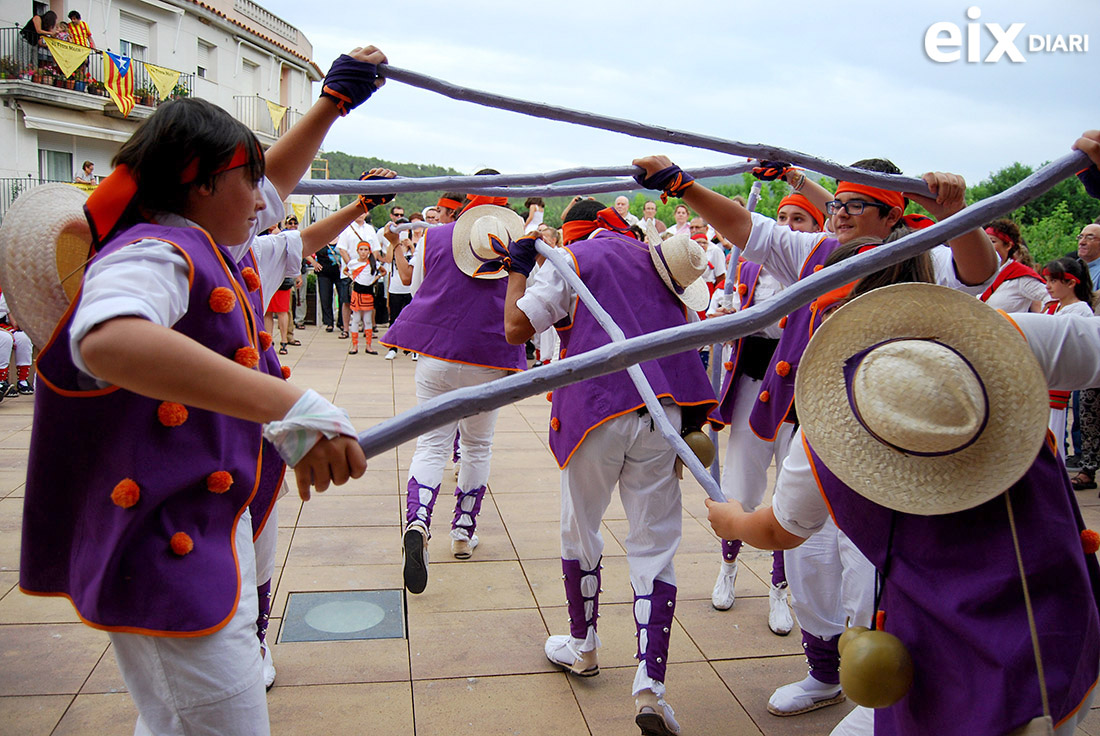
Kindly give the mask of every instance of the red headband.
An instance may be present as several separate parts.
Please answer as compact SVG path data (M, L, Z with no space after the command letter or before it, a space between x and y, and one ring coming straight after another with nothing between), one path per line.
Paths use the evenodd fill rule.
M444 197L440 197L437 203L437 206L447 208L453 211L457 210L461 207L461 203L456 200Z
M1014 246L1017 244L1011 239L1011 237L1002 231L991 226L984 228L987 235L998 238L1007 245Z
M215 176L226 171L246 165L248 162L248 150L243 143L237 146L235 152L228 162L213 171L211 175ZM195 181L198 175L199 163L199 158L197 157L192 159L182 171L180 177L181 184L189 184Z
M824 230L825 215L816 207L812 204L808 198L799 193L795 192L788 195L780 201L777 211L782 209L785 205L791 205L803 210L816 222L819 230Z
M1042 275L1048 280L1060 280L1075 284L1075 285L1081 283L1077 277L1067 272L1063 272L1060 276L1053 275L1049 269L1044 269Z
M855 193L864 195L878 201L891 207L898 207L904 212L906 205L906 201L901 193L877 188L849 182L840 182L836 191L836 195L843 193Z

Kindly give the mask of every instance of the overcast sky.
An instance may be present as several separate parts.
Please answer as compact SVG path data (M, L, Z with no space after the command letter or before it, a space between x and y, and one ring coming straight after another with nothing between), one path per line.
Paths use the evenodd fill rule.
M294 0L261 0L262 5L303 31L314 46L314 59L323 71L339 53L368 42L382 48L394 65L486 91L746 142L761 142L806 152L847 164L859 158L885 156L911 176L930 170L954 170L973 183L1015 160L1034 165L1061 156L1084 129L1100 127L1100 9L1095 0L1007 0L978 3L980 19L969 21L966 1L925 0L909 3L856 0L841 2L710 0L522 3L416 0L390 4L330 0L322 5ZM332 129L324 148L396 161L446 165L467 173L488 165L507 173L528 173L575 166L619 166L642 154L665 152L684 167L728 163L727 156L483 108L393 82ZM967 23L1026 24L1014 41L1026 62L967 63ZM925 32L935 22L957 23L962 38L961 61L937 64L925 54ZM1089 35L1088 53L1029 53L1027 35ZM996 45L993 34L982 26L980 45L983 60Z

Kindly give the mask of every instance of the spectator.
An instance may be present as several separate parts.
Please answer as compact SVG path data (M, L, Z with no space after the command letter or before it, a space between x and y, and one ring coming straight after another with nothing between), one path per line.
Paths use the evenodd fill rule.
M708 224L700 217L695 217L690 221L689 229L692 239L696 240L706 250L707 258L707 264L702 277L707 285L710 294L714 293L715 289L723 286L726 273L725 253L721 247L707 238Z
M292 294L292 307L291 336L295 329L305 329L307 283L306 276L311 269L307 261L303 258L300 271L300 278L296 279ZM295 215L290 215L285 220L283 229L297 231L299 227L299 221ZM301 341L292 341L291 345L295 344Z
M682 204L678 204L674 210L674 224L667 229L662 235L666 239L675 235L682 234L690 234L690 230L689 223L690 213L686 205Z
M71 10L68 15L69 20L68 27L71 42L94 50L96 47L87 23L83 22L80 13L75 10Z
M1020 249L1020 234L1018 226L1011 219L999 218L986 226L985 230L1000 259L999 271L993 282L980 298L992 307L1009 313L1028 312L1039 312L1047 297L1044 279L1033 269L1016 260L1016 256Z
M89 184L93 185L97 183L97 177L93 174L94 167L94 163L86 160L82 166L82 171L74 176L75 183Z
M1100 224L1093 223L1083 227L1078 237L1078 256L1085 264L1088 269L1092 285L1097 284L1100 277Z
M525 233L531 233L538 230L543 221L545 207L543 198L533 197L525 201L524 206L527 211L525 221Z
M50 55L41 40L41 36L55 37L57 33L57 17L54 11L50 10L40 15L34 15L23 27L20 31L20 35L25 44L21 56L25 56L26 63L36 66L40 65L42 61L49 61Z
M630 225L635 225L639 223L639 219L637 217L630 213L629 204L629 199L625 196L620 196L615 199L614 208L625 221Z
M330 333L334 331L333 297L334 286L340 279L340 258L337 252L335 239L325 247L319 249L311 256L306 257L306 261L314 270L317 280L317 287L318 303L321 314L321 320L325 327L325 331Z
M340 313L336 325L341 328L340 339L345 339L349 337L350 316L351 308L350 302L351 286L351 278L346 265L356 257L359 244L366 242L375 250L376 231L367 221L367 212L363 211L340 235L337 243L340 271L338 283L338 297Z
M285 277L269 301L264 316L265 331L274 339L274 327L277 322L282 339L278 353L285 356L288 352L287 347L290 341L289 331L290 315L290 292L294 282L293 277ZM276 223L263 234L267 236L277 236L281 230L280 226Z
M422 211L425 221L430 225L434 225L439 223L439 209L435 206L428 206Z
M1071 257L1062 257L1052 261L1044 268L1043 275L1046 279L1046 289L1051 299L1043 308L1046 313L1064 316L1073 315L1093 317L1092 301L1093 293L1087 270L1079 259ZM1066 410L1072 392L1051 390L1050 395L1050 429L1056 439L1059 454L1065 459ZM1074 490L1086 490L1096 488L1095 469L1083 467L1071 481Z
M658 233L663 233L667 228L664 222L656 218L657 206L655 202L651 200L646 200L643 206L643 217L638 223L639 227L645 232L651 227L655 228Z

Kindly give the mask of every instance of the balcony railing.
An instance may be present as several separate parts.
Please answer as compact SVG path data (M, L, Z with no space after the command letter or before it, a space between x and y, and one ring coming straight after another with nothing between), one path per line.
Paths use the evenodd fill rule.
M0 223L14 201L27 190L48 183L55 183L55 180L42 179L30 177L20 178L0 178ZM81 185L73 184L87 191L93 189L92 185ZM61 183L73 183L70 178Z
M101 51L93 50L84 64L68 78L64 77L49 51L43 44L33 48L23 40L17 28L0 28L0 79L22 79L36 83L106 97L105 84L106 80L105 63L109 63ZM155 107L161 101L144 62L136 59L131 63L134 80L135 99L137 103ZM194 88L194 74L181 73L170 98L191 96Z
M303 115L300 111L288 108L276 128L267 100L259 95L251 96L234 96L235 108L235 117L255 132L272 136L278 138L287 132Z

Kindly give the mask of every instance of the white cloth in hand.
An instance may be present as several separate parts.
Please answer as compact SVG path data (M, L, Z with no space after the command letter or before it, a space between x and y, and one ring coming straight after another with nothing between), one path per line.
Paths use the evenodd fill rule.
M346 411L337 407L311 389L305 392L291 408L282 420L271 422L264 425L263 436L276 447L280 455L290 467L296 466L322 437L332 439L340 435L356 437L356 432Z

